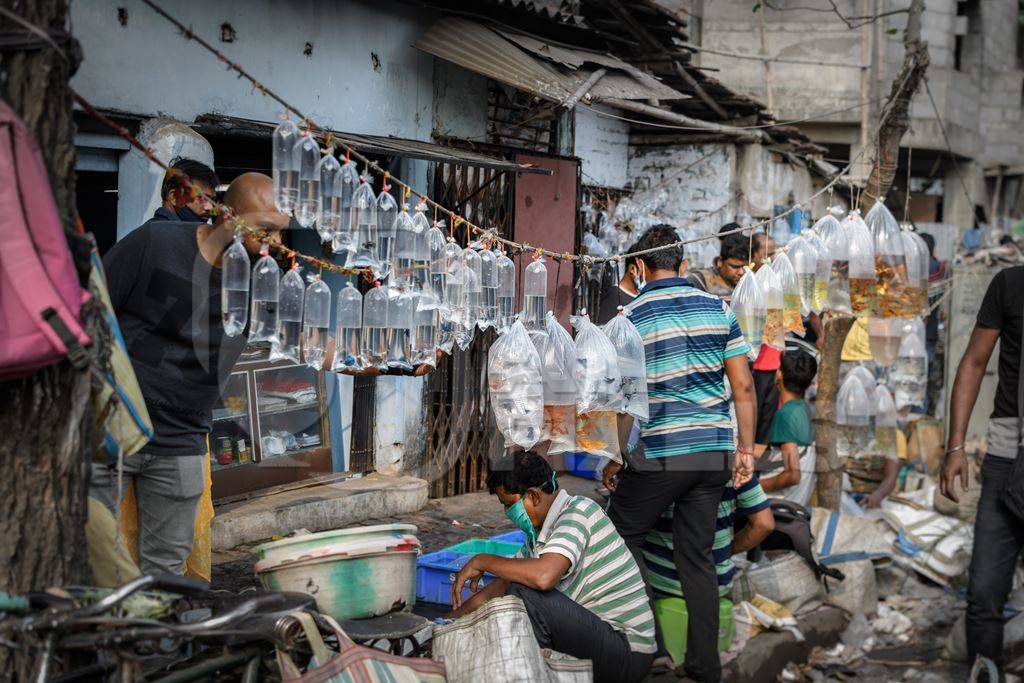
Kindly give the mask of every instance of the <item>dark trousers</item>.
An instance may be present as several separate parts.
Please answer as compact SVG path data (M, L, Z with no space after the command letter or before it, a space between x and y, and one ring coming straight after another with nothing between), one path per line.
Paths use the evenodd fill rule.
M775 415L778 411L780 396L779 391L775 383L776 371L752 370L756 400L757 411L755 427L755 444L768 445L770 437L772 423Z
M532 624L535 636L540 646L578 658L591 660L595 682L636 683L643 680L649 672L654 655L632 651L625 635L557 590L539 591L514 583L509 585L507 594L519 597L523 602Z
M973 662L978 654L994 661L1003 675L1003 611L1011 589L1014 571L1024 544L1024 524L1012 514L1002 501L1001 491L1011 471L1013 460L986 454L981 471L982 484L974 530L974 542L969 572L966 620L966 631L969 661Z
M616 491L612 494L608 515L646 576L641 548L647 535L670 504L674 503L673 531L674 559L689 614L686 653L684 667L686 675L699 681L720 681L721 665L717 650L719 623L719 604L717 575L712 554L718 508L724 487L732 473L728 453L710 452L675 456L663 459L628 458ZM653 595L648 583L648 595ZM659 628L658 643L662 642Z

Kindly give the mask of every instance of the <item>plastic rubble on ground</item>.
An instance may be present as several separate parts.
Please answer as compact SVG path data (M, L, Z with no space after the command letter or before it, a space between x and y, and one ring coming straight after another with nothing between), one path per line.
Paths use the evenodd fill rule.
M783 303L783 327L786 332L792 332L802 336L805 332L802 317L802 301L801 288L798 276L789 257L784 252L775 254L771 266L780 281ZM801 243L806 244L801 237L796 237Z
M544 391L544 416L541 440L549 440L548 454L553 454L576 451L576 346L570 334L558 321L552 311L547 312L545 334L534 339L541 341L539 351L541 360Z
M619 368L622 380L623 405L621 411L631 415L639 420L646 421L649 415L645 350L643 338L625 313L621 311L603 326L603 330L616 349Z
M769 630L790 632L798 642L803 642L805 637L798 627L793 614L785 607L761 595L755 595L750 600L735 604L734 617L735 638L743 643L760 633Z
M792 614L803 614L811 611L822 605L823 595L822 587L814 571L800 555L793 551L766 551L761 560L739 572L734 580L732 590L732 599L734 603L739 603L757 596L762 596L781 605Z
M964 574L968 568L973 539L973 530L968 523L930 510L919 510L909 505L896 504L884 506L882 517L898 535L897 556L916 570L940 584L947 585L954 579Z
M756 358L760 350L767 313L767 306L764 295L754 273L749 267L745 267L743 275L734 289L731 301L732 308L745 340L750 347L750 358Z
M280 280L277 313L278 323L276 336L271 345L269 361L288 360L298 364L303 318L305 287L297 267L291 267Z
M781 281L769 262L766 261L755 273L755 277L760 288L765 302L766 316L761 338L762 343L778 350L785 350L785 332L783 314L784 299Z
M490 348L488 356L488 378L489 396L497 425L507 442L529 449L540 440L543 424L544 395L541 360L527 331L521 321L516 321Z
M874 243L870 231L857 210L851 212L843 222L842 226L848 241L849 269L849 283L850 303L853 314L859 317L869 316L877 307L878 290L875 269Z
M868 618L862 613L855 613L851 618L849 623L840 638L842 644L848 648L863 651L867 651L871 650L876 640Z
M873 302L872 315L882 318L896 318L914 315L913 301L908 290L908 273L905 249L899 225L883 201L877 201L864 218L872 236L875 261L875 274L877 294Z
M871 622L871 626L874 632L886 634L897 637L900 642L908 642L913 626L912 620L894 607L883 602L878 605L877 615Z

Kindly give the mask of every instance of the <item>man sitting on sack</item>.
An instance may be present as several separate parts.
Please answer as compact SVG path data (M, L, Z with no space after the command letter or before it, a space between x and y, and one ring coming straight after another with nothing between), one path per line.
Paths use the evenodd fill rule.
M526 543L515 559L488 554L476 554L458 574L452 585L453 618L468 614L492 598L509 594L522 599L540 646L592 662L595 681L639 682L648 674L656 648L654 619L637 563L601 507L587 497L573 496L558 488L554 471L538 454L528 451L506 456L493 465L487 481L489 491L497 495L508 516L526 535ZM486 572L496 578L478 591L479 584ZM463 601L463 588L468 581L472 596Z

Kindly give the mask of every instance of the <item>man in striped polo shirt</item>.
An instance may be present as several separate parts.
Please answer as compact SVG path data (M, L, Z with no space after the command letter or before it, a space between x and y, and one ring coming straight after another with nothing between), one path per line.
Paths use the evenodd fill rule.
M487 482L490 492L497 495L510 519L526 534L527 541L516 559L487 554L476 554L457 575L452 587L453 617L469 613L488 600L506 594L522 599L540 646L593 662L594 681L639 682L648 674L656 648L654 618L638 564L599 505L587 497L570 495L557 487L555 475L548 463L534 452L527 451L508 456L493 465ZM477 593L477 586L485 572L497 577ZM473 595L463 603L461 590L468 580Z
M718 506L731 469L735 486L743 485L753 474L753 449L755 398L747 357L748 348L731 308L719 298L697 289L677 275L682 253L674 227L659 224L646 231L636 246L648 275L647 284L626 310L644 340L650 413L650 418L641 424L641 448L625 455L625 465L610 463L603 473L606 486L613 492L608 514L639 564L644 562L641 549L646 537L669 504L676 506L673 521L674 559L683 592L687 595L689 616L686 660L677 672L699 681L719 681L722 669L716 648L718 625L717 579L712 552ZM735 444L725 380L731 385L738 427Z

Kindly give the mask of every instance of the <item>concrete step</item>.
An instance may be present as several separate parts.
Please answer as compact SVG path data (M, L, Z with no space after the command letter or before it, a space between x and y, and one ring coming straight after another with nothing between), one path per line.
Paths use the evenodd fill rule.
M426 504L428 497L427 481L413 477L371 474L364 477L343 480L275 493L245 501L216 507L212 526L212 545L214 551L223 551L286 535L297 529L306 529L312 532L341 528L372 519L415 513Z

